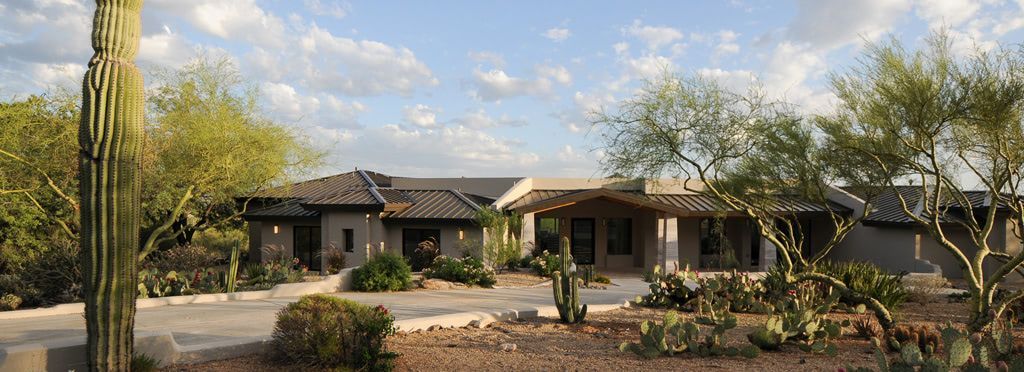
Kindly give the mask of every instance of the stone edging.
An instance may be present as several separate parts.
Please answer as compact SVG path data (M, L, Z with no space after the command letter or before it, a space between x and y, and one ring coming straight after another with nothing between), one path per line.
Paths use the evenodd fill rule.
M140 299L136 299L136 308L142 308L201 303L208 303L241 300L255 300L279 297L294 297L308 294L337 292L351 289L351 272L353 268L342 269L338 274L326 276L322 281L310 282L279 284L268 290L179 296ZM84 303L71 303L58 305L52 307L0 312L0 321L5 320L57 315L80 314L84 312Z
M246 337L197 345L182 346L177 343L169 331L161 332L137 332L135 343L136 353L149 355L160 362L161 366L176 364L191 364L233 358L268 351L271 335ZM25 371L46 370L53 371L84 370L85 336L39 343L18 345L0 349L0 371ZM468 312L395 321L395 326L402 332L409 332L429 330L440 328L477 327L483 328L494 322L545 316L558 316L557 308L553 306L540 306L489 312ZM588 312L603 312L631 306L628 299L618 304L588 304Z

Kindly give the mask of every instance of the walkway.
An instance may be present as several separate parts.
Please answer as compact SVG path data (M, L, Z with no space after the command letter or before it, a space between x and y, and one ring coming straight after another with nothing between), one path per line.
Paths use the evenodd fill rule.
M254 337L269 337L272 332L276 312L288 303L294 302L298 298L276 298L264 300L239 301L171 306L138 309L135 331L170 331L177 343L183 346L202 348L203 344L228 342L235 339L248 339ZM361 293L345 292L332 295L371 305L382 304L390 308L398 320L410 319L474 311L494 312L554 305L550 286L537 288L448 290L442 291L421 291L394 293ZM84 321L81 315L58 315L0 321L0 349L21 344L47 342L64 339L85 339ZM604 290L580 289L583 303L598 304L620 304L626 300L647 292L647 284L633 278L613 278L617 285Z

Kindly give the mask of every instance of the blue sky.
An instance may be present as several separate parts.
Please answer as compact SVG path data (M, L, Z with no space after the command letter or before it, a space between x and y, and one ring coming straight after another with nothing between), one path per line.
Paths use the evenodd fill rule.
M948 27L960 52L1020 42L1024 23L1024 1L969 0L685 1L630 2L576 1L459 2L188 0L147 0L143 13L144 31L138 63L144 69L180 66L199 53L228 56L261 91L263 113L298 130L330 154L323 175L358 167L409 176L546 176L587 177L596 175L599 140L589 129L585 114L630 96L643 79L664 69L713 77L738 90L755 80L771 94L792 101L808 112L827 110L834 100L825 83L828 72L851 67L864 41L892 35L909 44L918 44L930 29ZM0 95L7 97L43 92L55 85L76 86L91 54L88 39L94 2L81 0L17 0L0 2Z

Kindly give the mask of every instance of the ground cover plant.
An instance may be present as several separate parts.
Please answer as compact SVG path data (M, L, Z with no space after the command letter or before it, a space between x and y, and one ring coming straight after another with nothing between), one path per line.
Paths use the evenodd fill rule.
M291 363L332 369L345 368L354 370L387 371L392 369L396 354L387 350L386 339L395 333L394 318L384 306L371 307L348 300L326 295L306 295L278 312L271 343L278 358Z
M479 286L487 288L492 287L496 282L495 272L490 267L485 265L481 260L472 256L460 258L455 258L441 255L435 258L432 264L427 268L423 270L424 277L429 279L434 278L454 282L462 283L471 286Z

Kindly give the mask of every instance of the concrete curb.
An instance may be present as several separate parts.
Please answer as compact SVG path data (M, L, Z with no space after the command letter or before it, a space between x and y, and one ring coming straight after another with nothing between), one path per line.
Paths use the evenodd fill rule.
M227 293L207 294L140 299L136 300L136 308L146 308L190 304L245 300L256 300L281 297L295 297L308 294L325 293L331 293L350 290L352 285L351 272L354 268L342 269L338 274L326 276L323 280L314 282L279 284L268 290ZM80 314L84 312L84 303L70 303L47 308L32 309L0 312L0 320L17 319L57 315Z
M136 354L145 354L159 361L161 366L202 363L217 360L227 359L268 351L271 335L245 337L197 345L181 346L175 341L172 332L137 332L135 342ZM63 372L73 370L85 370L85 337L76 337L37 343L18 345L0 349L0 371L44 371ZM540 306L489 312L468 312L411 319L399 320L394 323L399 331L407 332L422 331L438 328L456 328L469 326L482 328L494 322L545 316L558 316L557 308L553 306ZM607 304L588 304L588 313L608 311L630 306L629 299L624 299L621 303Z

